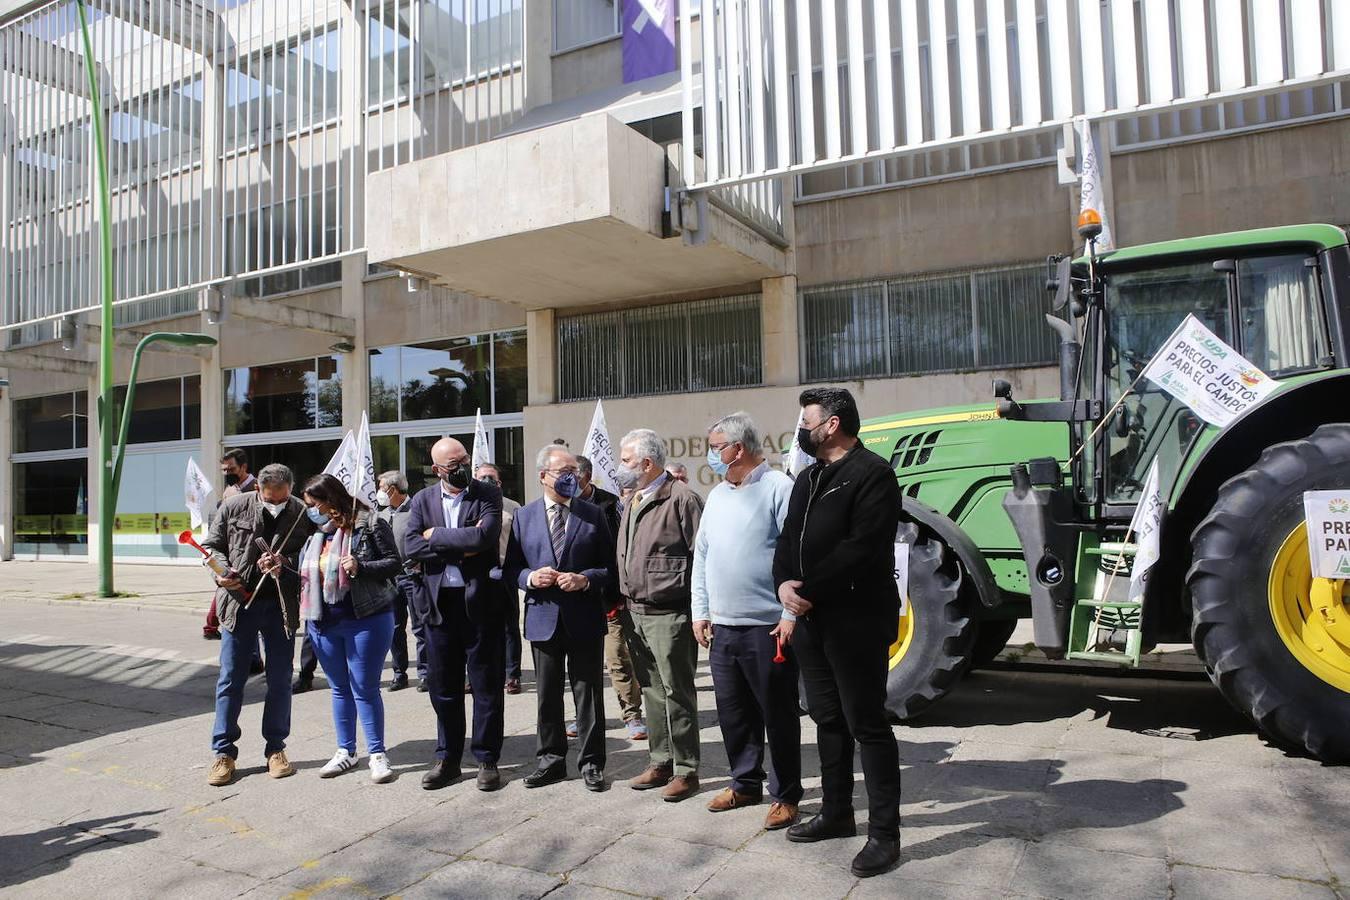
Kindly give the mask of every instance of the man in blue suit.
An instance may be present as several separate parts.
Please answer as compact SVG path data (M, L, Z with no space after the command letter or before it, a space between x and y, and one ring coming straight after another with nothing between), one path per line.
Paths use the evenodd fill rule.
M580 743L579 766L587 790L604 791L605 719L603 708L604 639L607 632L605 591L615 578L614 539L601 509L576 497L580 490L577 461L565 447L554 444L544 448L537 456L538 476L545 496L516 511L503 567L505 580L526 592L524 637L532 643L538 702L537 737L538 769L523 781L528 789L565 780L567 744L564 717L563 688L565 673L570 673Z
M408 558L419 561L426 592L416 592L414 613L424 622L428 665L429 695L438 720L436 759L421 781L425 789L439 789L458 779L465 738L465 678L473 688L472 752L479 764L477 787L487 792L502 787L497 765L503 743L505 611L489 576L498 563L503 498L498 487L472 479L467 450L455 438L443 438L431 448L431 462L439 483L422 490L414 497L408 520L405 546Z

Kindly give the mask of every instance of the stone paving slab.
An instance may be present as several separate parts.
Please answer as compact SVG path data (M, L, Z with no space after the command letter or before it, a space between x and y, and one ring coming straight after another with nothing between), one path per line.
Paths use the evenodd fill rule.
M533 768L535 699L528 670L524 695L507 698L504 789L488 795L475 790L469 765L464 780L440 791L424 791L419 781L433 748L434 722L426 696L410 690L386 696L387 737L398 780L374 786L364 768L327 781L316 775L334 749L329 698L323 689L295 697L289 754L300 772L280 781L264 775L259 732L263 685L255 678L246 691L239 780L221 790L205 785L215 668L193 621L158 611L0 602L0 894L24 897L526 897L648 897L1191 898L1350 898L1350 772L1289 756L1258 739L1207 682L1010 670L973 673L953 695L912 725L897 727L902 761L904 862L891 874L859 881L847 869L864 837L799 846L760 828L765 806L711 814L704 805L728 777L705 663L699 677L704 791L684 804L669 804L623 783L647 761L645 744L628 741L617 719L607 731L609 791L588 793L577 778L536 791L520 781ZM813 725L802 721L807 815L819 807L819 770ZM860 778L853 802L865 827L866 792Z

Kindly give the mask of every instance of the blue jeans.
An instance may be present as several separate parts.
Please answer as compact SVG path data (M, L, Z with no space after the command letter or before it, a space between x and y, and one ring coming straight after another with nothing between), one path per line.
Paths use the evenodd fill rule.
M368 753L384 753L384 711L380 687L380 679L393 634L395 618L392 608L363 618L344 617L328 623L316 622L308 623L315 653L331 686L333 715L339 747L356 754L356 721L359 715L365 736Z
M289 734L291 713L291 682L295 639L286 635L282 613L277 601L271 599L238 611L234 631L222 630L220 652L220 673L217 686L212 748L215 753L238 759L237 742L241 734L238 722L246 683L260 637L265 646L265 677L267 686L261 728L267 756L281 751Z

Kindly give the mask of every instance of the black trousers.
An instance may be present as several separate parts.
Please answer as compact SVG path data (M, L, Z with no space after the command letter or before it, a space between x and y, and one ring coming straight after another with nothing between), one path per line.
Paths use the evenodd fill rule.
M500 587L503 607L506 611L505 660L505 678L520 680L523 649L520 622L521 613L519 592L514 585L503 580L492 582Z
M473 720L470 750L479 763L497 764L502 749L504 730L503 620L499 618L485 622L473 622L466 615L463 588L441 588L436 600L442 619L441 625L427 625L425 630L428 668L428 693L437 717L437 758L458 761L462 758L465 739L465 703L464 686L466 678L472 687Z
M769 780L769 794L774 800L795 805L802 800L801 765L801 740L798 701L798 667L792 647L784 648L785 663L774 663L777 647L771 625L737 626L715 625L709 657L718 717L732 777L731 788L739 793L760 796L763 791L766 730L772 770Z
M829 615L814 611L798 622L793 641L804 682L810 715L817 725L817 744L822 773L822 814L831 817L852 816L853 764L855 743L861 748L861 762L869 800L869 836L895 840L899 836L901 784L897 743L885 710L889 646L898 627L898 610L872 611L850 609L841 614Z
M298 680L312 681L317 670L318 662L311 640L308 627L301 637L300 666Z
M409 656L406 627L410 619L407 596L401 588L394 598L395 627L390 650L395 677L407 675L410 660ZM416 617L412 617L412 632L414 637L416 653L416 669L419 679L425 679L427 675L427 661L424 626ZM410 577L401 574L399 578Z
M574 639L567 635L560 622L552 639L531 642L536 678L537 708L537 754L539 768L548 768L566 761L567 748L564 715L564 681L569 674L577 719L579 747L578 768L593 764L602 770L606 762L605 735L605 718L603 706L604 636L599 634L593 638Z

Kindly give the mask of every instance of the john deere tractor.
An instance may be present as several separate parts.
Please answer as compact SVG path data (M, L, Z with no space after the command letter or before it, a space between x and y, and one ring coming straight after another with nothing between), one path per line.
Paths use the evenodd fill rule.
M987 663L1002 650L1019 619L1032 618L1035 644L1050 658L1109 660L1132 666L1155 644L1191 641L1220 692L1274 741L1300 748L1326 761L1350 762L1350 612L1342 584L1311 576L1302 493L1350 487L1350 247L1341 228L1303 224L1159 243L1049 262L1046 281L1055 293L1048 321L1060 340L1060 397L1022 401L1000 380L988 405L926 411L865 421L861 436L867 447L891 460L905 498L906 517L897 538L909 544L909 601L891 657L888 706L900 720L917 716L952 689L969 668ZM1279 383L1276 391L1220 430L1140 375L1156 351L1189 313ZM1135 545L1128 527L1155 459L1166 504L1158 558L1140 592L1129 590Z

